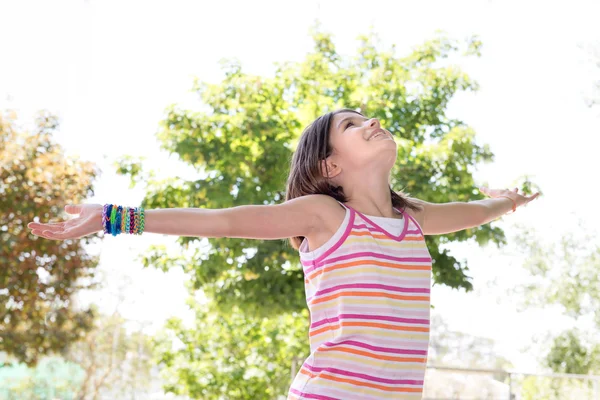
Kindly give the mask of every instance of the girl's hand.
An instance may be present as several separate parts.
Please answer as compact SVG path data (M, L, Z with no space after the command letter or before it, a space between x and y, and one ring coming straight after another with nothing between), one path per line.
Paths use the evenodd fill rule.
M65 211L69 214L75 215L80 214L75 218L64 222L54 223L40 223L32 222L27 225L32 234L49 239L57 240L74 239L90 235L103 230L102 221L102 216L103 206L100 204L79 204L77 205L69 205L65 206Z
M481 187L479 190L483 193L492 198L496 198L502 196L506 196L515 201L517 208L528 203L538 197L540 193L538 192L530 196L525 196L518 193L518 188L515 188L511 191L507 189L490 189L486 187Z

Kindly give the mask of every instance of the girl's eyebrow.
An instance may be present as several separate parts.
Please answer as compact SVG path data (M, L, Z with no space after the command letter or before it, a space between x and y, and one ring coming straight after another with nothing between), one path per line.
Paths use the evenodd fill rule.
M348 117L347 117L343 119L338 123L337 127L339 130L339 128L342 124L345 121L353 118L357 118L361 116L357 115L356 116ZM364 120L369 120L365 117L362 117L364 122Z

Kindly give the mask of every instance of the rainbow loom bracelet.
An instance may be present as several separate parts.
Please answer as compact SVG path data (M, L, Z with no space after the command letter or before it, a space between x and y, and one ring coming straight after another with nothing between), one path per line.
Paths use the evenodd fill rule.
M139 233L137 234L141 235L143 233L144 229L145 219L144 208L142 207L140 207L140 222Z
M139 214L137 206L136 208L136 212L134 217L135 221L135 223L134 234L138 234L139 224Z
M110 221L111 219L111 229L110 231L113 236L116 236L115 232L116 218L117 205L113 205L111 216Z
M130 233L130 218L131 208L129 207L128 206L126 214L124 218L125 224L125 228L124 232L128 234Z
M122 232L122 221L124 209L124 207L120 206L118 208L117 228L117 234L121 234Z
M133 234L135 226L134 213L135 215L135 208L132 208L130 214L130 234Z
M115 216L115 220L114 229L113 231L115 236L119 234L120 216L121 210L121 206L117 206L117 211Z
M145 211L143 207L126 207L113 204L105 204L103 207L102 218L103 230L105 234L109 234L116 236L121 233L141 235L144 231L145 219Z
M108 233L108 227L106 222L108 211L109 206L110 205L106 204L103 206L102 221L103 230L105 234Z
M125 229L126 223L127 207L123 207L123 212L121 218L121 225L120 229L122 233L127 233Z

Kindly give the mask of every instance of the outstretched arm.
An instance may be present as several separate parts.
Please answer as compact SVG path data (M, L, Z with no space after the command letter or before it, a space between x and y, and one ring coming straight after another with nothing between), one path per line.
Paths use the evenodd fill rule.
M530 196L524 196L519 194L516 188L512 191L481 188L481 192L493 198L466 202L432 203L413 198L415 201L423 206L421 221L421 226L424 235L437 235L450 233L482 225L494 220L512 210L514 206L519 207L528 203L539 196L539 192Z
M219 209L179 208L145 210L145 232L182 236L246 238L255 239L282 239L298 236L307 236L320 226L323 210L324 199L319 195L309 195L273 205L248 205ZM65 212L79 216L68 221L57 223L42 223L32 222L27 225L33 234L50 239L63 240L83 237L102 231L102 205L98 204L66 205Z

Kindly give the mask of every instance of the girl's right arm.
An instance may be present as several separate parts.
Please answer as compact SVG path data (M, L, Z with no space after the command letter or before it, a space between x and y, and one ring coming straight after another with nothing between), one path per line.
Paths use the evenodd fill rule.
M248 205L219 209L184 208L156 209L145 210L145 221L144 232L182 236L217 238L222 237L260 239L283 239L298 236L309 236L320 227L327 209L326 204L332 199L325 195L307 195L274 205ZM102 231L102 205L98 204L67 205L64 210L70 214L78 214L76 218L61 223L43 223L31 222L27 227L32 230L32 234L50 239L61 240L78 238Z

